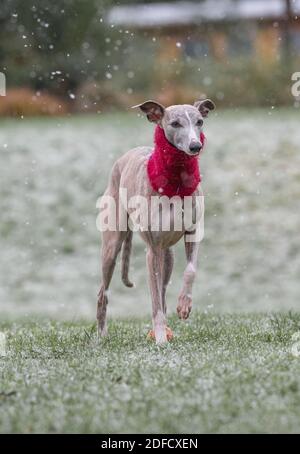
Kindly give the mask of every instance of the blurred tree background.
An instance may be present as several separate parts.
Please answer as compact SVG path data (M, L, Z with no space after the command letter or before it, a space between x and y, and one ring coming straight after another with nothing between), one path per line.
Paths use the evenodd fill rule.
M0 58L1 66L5 72L9 85L30 85L37 89L45 88L58 92L75 89L80 83L88 78L103 77L106 64L104 51L106 30L103 24L104 9L110 1L82 0L69 0L57 1L41 0L35 2L20 0L3 0L1 4L0 17Z
M290 17L283 15L278 21L265 17L265 28L261 27L262 20L241 22L237 20L221 21L216 24L210 21L180 25L171 22L166 26L162 25L150 26L132 23L130 18L132 7L137 8L146 2L139 0L123 0L116 2L109 0L40 0L36 2L29 0L2 0L0 12L0 71L6 75L8 90L7 100L1 99L2 113L21 114L28 99L43 97L47 93L43 103L49 105L51 95L57 100L59 108L53 108L53 113L72 111L93 111L98 112L111 107L123 107L148 97L156 97L166 103L189 101L198 96L205 95L213 97L219 104L229 107L240 105L252 106L263 105L290 105L295 102L290 93L291 74L300 68L300 37L299 18L290 11ZM109 10L128 6L128 20L115 23L109 19ZM292 47L289 43L289 24L294 27ZM202 7L204 0L188 3ZM156 1L146 0L155 7ZM22 91L16 91L15 87L23 87ZM227 3L219 1L219 5Z

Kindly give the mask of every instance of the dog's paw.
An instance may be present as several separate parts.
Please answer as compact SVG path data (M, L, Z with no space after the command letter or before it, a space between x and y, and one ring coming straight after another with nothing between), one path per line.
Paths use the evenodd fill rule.
M179 318L183 320L185 320L189 317L192 307L192 299L190 296L186 295L183 295L179 297L179 300L177 308L177 313Z
M173 338L173 334L172 330L168 327L166 327L166 337L167 341L171 341ZM148 334L147 335L147 339L150 340L156 340L155 334L154 330L150 330Z
M98 329L97 332L97 336L99 340L102 338L103 338L107 337L108 333L106 326L102 329Z

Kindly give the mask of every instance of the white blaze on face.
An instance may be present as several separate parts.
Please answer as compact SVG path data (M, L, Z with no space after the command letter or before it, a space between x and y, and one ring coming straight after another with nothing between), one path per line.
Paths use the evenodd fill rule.
M191 119L187 111L185 111L186 116L189 122L189 126L188 143L188 147L192 141L199 141L199 137L198 137L194 127L192 123Z

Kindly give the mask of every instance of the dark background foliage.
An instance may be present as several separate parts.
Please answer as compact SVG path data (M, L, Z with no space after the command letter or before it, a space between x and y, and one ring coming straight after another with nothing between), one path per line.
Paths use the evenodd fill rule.
M284 51L284 39L282 39L280 52L271 65L260 59L253 58L247 50L250 44L247 40L245 23L224 24L224 33L234 46L224 59L216 60L210 52L194 56L189 55L189 30L178 31L180 37L187 40L183 47L182 55L178 58L163 60L157 56L168 40L168 29L159 29L146 31L111 25L106 20L108 10L113 6L127 4L143 4L144 0L123 0L116 2L109 0L62 0L58 1L42 0L36 2L29 0L2 0L0 12L0 69L6 76L8 88L27 87L35 92L46 91L70 103L75 103L73 93L77 93L75 98L83 100L78 110L98 110L110 106L122 107L147 96L160 98L165 103L177 102L204 94L216 98L219 104L229 107L238 105L257 106L291 105L295 102L290 93L292 72L299 70L300 62L299 52L292 52L288 57ZM213 26L208 24L195 27L192 31L206 32L212 36L215 32Z

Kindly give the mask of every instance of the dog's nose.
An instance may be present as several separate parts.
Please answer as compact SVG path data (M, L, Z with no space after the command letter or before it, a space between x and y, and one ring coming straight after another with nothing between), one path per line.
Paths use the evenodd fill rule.
M194 141L196 142L191 142L190 147L189 145L189 150L193 153L197 153L201 150L202 146L203 145L199 142L198 142Z

